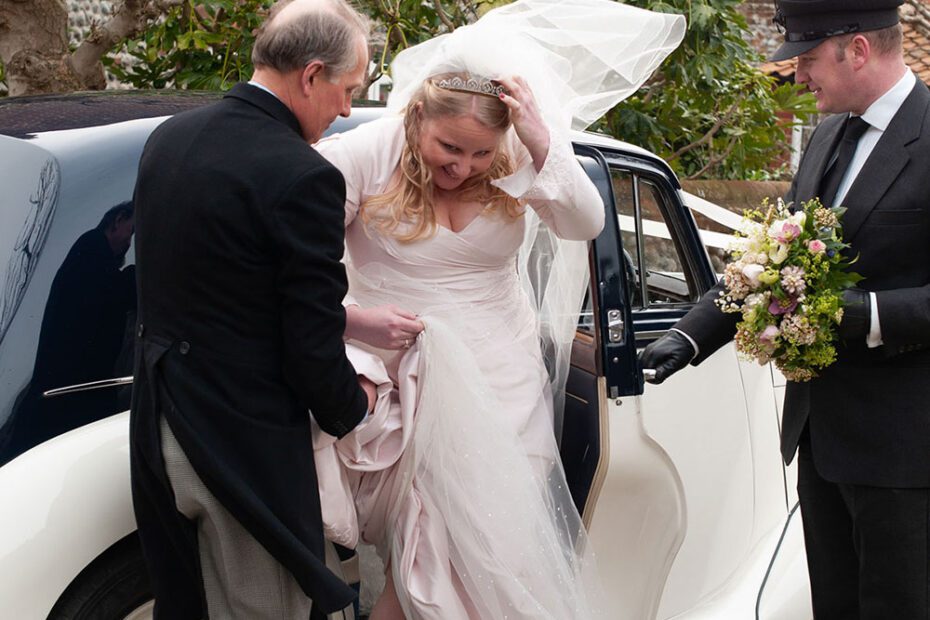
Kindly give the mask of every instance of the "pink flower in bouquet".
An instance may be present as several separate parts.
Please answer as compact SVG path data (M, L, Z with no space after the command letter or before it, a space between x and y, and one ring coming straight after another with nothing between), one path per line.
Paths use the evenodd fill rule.
M805 273L802 267L795 266L786 266L781 271L781 283L784 291L793 296L797 296L806 290L806 284L804 279Z
M789 243L798 237L801 233L801 227L797 224L790 222L785 222L776 236L776 238L780 243L785 244Z
M779 329L773 325L769 325L758 335L759 342L769 351L774 350L775 340L779 334Z
M790 313L794 311L798 304L798 299L791 299L787 302L780 302L777 298L773 298L768 309L771 314L777 316Z
M808 242L808 248L811 253L816 254L820 254L826 250L826 244L822 241L818 239L814 239Z

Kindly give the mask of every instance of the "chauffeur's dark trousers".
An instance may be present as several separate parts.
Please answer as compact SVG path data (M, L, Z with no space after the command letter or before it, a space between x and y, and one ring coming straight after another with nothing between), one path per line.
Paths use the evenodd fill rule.
M930 489L910 489L882 488L830 482L821 478L813 464L809 435L805 429L800 442L798 456L798 490L803 520L815 620L927 620L930 616L930 587L928 535L930 528Z

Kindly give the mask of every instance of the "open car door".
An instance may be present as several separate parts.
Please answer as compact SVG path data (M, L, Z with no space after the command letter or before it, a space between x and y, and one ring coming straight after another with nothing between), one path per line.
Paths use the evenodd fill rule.
M780 614L804 585L806 575L792 579L786 599L768 605L774 612L760 614L760 601L771 572L789 570L775 565L790 518L778 445L778 419L770 369L739 360L731 343L698 366L685 369L659 386L645 385L636 352L670 329L717 280L693 217L682 203L677 179L664 162L646 155L578 146L575 154L602 194L606 208L606 227L592 245L588 303L579 323L568 384L561 444L566 473L597 558L611 610L617 618L635 620L676 617L806 617ZM804 558L795 538L782 558Z

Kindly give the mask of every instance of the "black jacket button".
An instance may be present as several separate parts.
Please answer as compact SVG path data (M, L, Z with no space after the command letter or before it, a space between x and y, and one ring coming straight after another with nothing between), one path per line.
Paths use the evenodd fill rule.
M185 355L187 355L190 350L190 344L186 341L182 341L179 345L179 350L180 354Z

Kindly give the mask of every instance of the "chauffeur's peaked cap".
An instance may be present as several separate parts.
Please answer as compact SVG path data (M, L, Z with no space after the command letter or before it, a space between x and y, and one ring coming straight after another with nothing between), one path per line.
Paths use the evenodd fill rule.
M785 60L804 53L812 49L829 37L850 33L876 30L892 26L899 21L897 7L903 4L903 0L776 0L776 23L784 29L785 41L769 60L776 61Z

